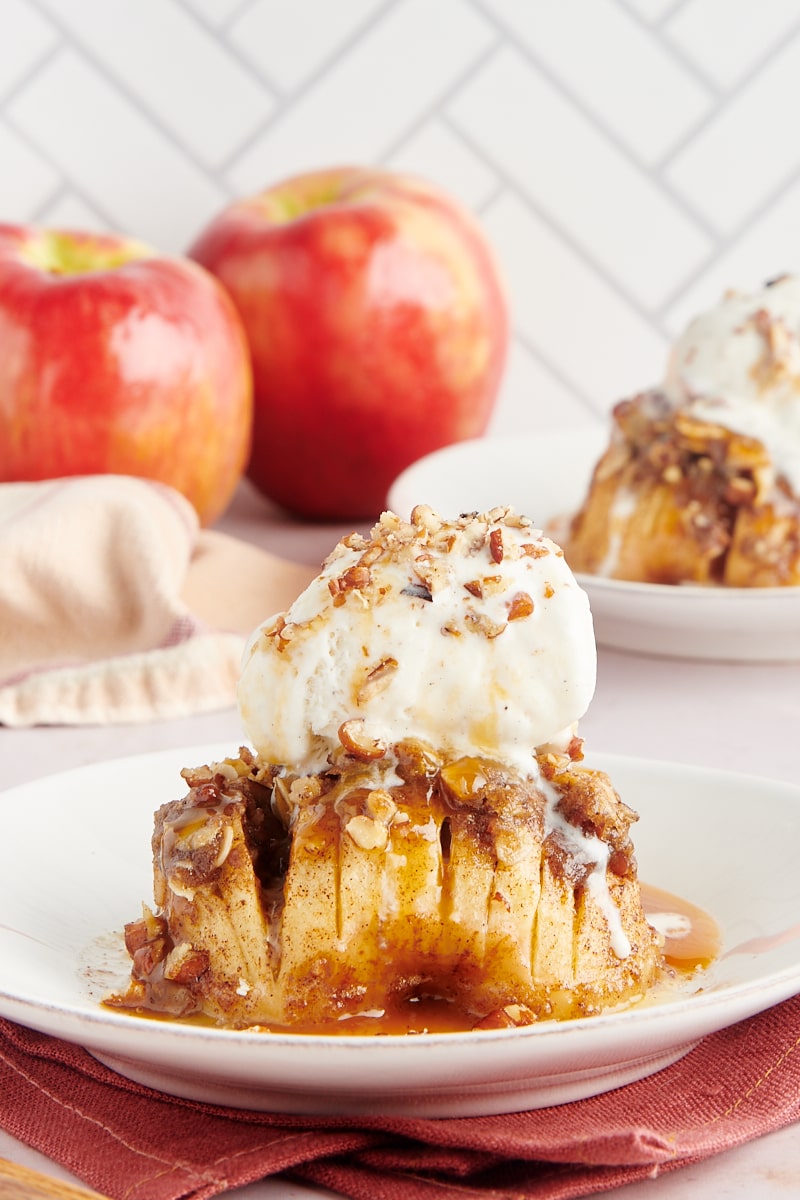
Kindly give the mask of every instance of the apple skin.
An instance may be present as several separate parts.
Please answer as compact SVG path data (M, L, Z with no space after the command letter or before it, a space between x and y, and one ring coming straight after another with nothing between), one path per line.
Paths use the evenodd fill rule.
M444 445L483 434L490 419L504 367L508 340L508 313L505 294L491 249L475 220L448 196L421 180L384 171L343 167L298 176L257 195L234 202L215 218L189 249L187 254L215 274L234 299L249 339L254 375L254 435L248 476L262 492L296 514L321 520L374 518L382 511L392 481L409 463Z
M227 506L243 474L249 454L252 428L252 376L245 334L231 300L214 278L187 259L160 257L141 243L121 237L0 224L0 481L36 480L86 474L125 474L155 479L176 488L192 502L203 524L210 524Z

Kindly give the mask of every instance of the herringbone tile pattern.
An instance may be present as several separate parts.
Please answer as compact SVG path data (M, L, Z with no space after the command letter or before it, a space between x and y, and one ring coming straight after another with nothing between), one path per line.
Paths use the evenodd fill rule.
M0 219L127 231L170 252L181 252L228 198L251 192L298 170L346 161L382 164L426 175L460 197L484 221L508 280L514 323L513 352L494 429L556 427L601 416L620 395L654 381L661 373L670 337L691 314L731 285L750 286L781 271L800 269L800 141L795 132L800 104L800 0L523 0L2 0L4 30L0 51Z

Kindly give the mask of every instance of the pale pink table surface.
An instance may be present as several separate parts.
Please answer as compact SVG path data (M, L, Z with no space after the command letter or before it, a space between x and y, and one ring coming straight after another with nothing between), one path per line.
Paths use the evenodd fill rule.
M592 705L580 728L587 749L733 770L797 782L800 721L800 664L716 663L637 656L599 648L598 685ZM52 769L54 761L60 770L133 753L237 740L241 734L236 712L231 710L151 725L13 730L0 727L0 788L24 783ZM685 1170L605 1194L623 1200L671 1200L700 1195L709 1200L781 1200L800 1195L800 1125L795 1125ZM317 566L341 533L356 527L352 524L324 526L296 523L243 485L219 527L284 557ZM276 1182L263 1182L227 1193L231 1200L308 1200L328 1194ZM46 1171L55 1178L70 1179L68 1173L0 1131L0 1156Z

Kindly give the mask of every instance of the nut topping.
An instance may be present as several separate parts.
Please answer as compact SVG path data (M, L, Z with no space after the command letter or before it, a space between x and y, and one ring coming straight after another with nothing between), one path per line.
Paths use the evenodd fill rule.
M384 849L388 843L388 830L384 824L365 815L358 815L351 818L345 826L346 833L359 848L367 850Z
M163 973L165 978L177 983L187 984L196 980L209 968L209 955L203 951L194 949L189 942L183 942L172 949L164 961Z
M531 616L534 610L534 604L532 599L528 593L524 592L517 592L512 598L508 606L508 620L511 621Z
M489 546L490 554L494 562L498 563L502 562L504 555L504 551L502 530L498 529L493 529L489 536Z
M369 672L363 684L357 694L356 701L359 706L366 704L377 692L388 684L398 667L398 660L393 657L387 657Z
M365 761L372 761L382 758L386 753L386 746L378 739L370 737L365 730L365 722L359 718L354 718L343 723L338 730L338 737L345 750L355 758Z

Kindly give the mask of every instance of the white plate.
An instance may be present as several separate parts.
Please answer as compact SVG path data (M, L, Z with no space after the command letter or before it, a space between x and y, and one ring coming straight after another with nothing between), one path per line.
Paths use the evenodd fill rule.
M800 587L752 589L640 584L579 574L578 579L589 594L598 642L609 647L661 656L732 660L784 661L800 659ZM406 519L415 504L425 503L447 516L509 504L556 534L560 523L577 509L585 494L594 465L608 442L604 428L573 432L483 438L455 444L419 460L397 478L388 496L389 507Z
M641 813L635 832L641 878L706 908L722 926L723 954L698 993L675 995L665 1002L588 1019L509 1030L403 1037L306 1036L242 1032L143 1018L103 1008L96 997L119 982L110 971L109 934L138 915L152 888L149 844L155 807L182 794L179 768L223 756L231 747L210 746L141 756L66 772L0 793L0 812L7 858L0 880L0 1013L14 1021L82 1045L121 1074L174 1095L256 1109L300 1113L380 1113L449 1116L515 1111L575 1100L642 1078L681 1057L698 1039L800 992L800 875L795 866L800 836L800 788L778 782L610 756L594 755L590 764L608 770L623 798Z

